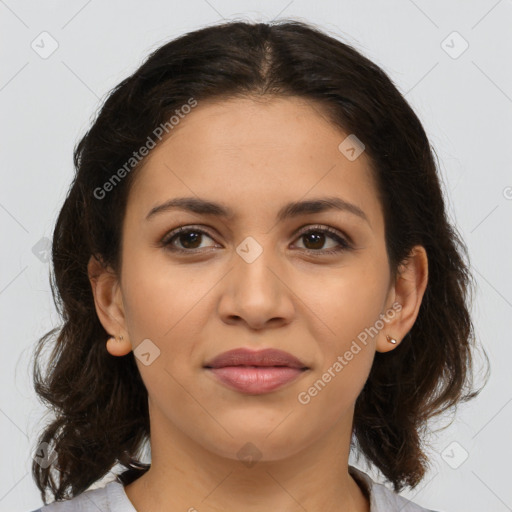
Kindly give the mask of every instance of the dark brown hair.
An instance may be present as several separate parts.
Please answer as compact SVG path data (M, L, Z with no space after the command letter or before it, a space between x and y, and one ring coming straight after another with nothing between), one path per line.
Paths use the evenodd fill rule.
M37 444L48 443L57 455L56 462L47 468L34 461L31 471L44 500L48 488L57 502L78 495L106 475L117 463L126 469L118 478L126 485L144 473L150 466L139 461L140 449L149 437L148 396L131 352L123 357L112 357L104 348L108 335L97 317L87 267L90 256L95 255L119 272L121 227L127 199L138 165L110 189L106 200L95 194L147 141L154 131L192 98L196 100L248 97L297 96L319 106L344 133L354 134L364 143L372 168L384 214L387 252L393 278L415 244L424 246L428 254L429 280L415 325L394 351L376 354L370 375L355 405L353 446L391 482L396 491L418 485L428 466L422 433L429 419L477 395L472 385L474 332L469 310L473 286L466 246L448 220L433 152L419 119L387 75L381 69L349 45L304 22L283 20L273 23L228 22L193 31L158 48L134 73L112 89L92 126L76 146L74 156L76 174L59 215L53 235L51 284L54 301L64 323L41 338L36 348L33 371L35 392L56 416L39 437ZM53 341L54 345L42 376L39 362L43 348Z

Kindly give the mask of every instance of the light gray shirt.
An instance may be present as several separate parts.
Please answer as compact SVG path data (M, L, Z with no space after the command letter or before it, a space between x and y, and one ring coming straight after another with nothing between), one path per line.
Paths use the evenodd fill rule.
M103 487L86 491L70 500L59 502L54 502L31 512L137 512L127 495L122 484L115 479ZM416 505L404 497L397 494L383 485L375 482L365 473L349 464L349 472L361 487L366 490L370 501L370 512L436 512Z

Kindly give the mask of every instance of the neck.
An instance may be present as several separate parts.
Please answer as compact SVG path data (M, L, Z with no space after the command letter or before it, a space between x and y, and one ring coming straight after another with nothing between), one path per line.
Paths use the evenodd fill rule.
M325 512L370 512L369 503L356 481L348 474L348 462L351 428L351 417L345 420L305 448L285 458L270 461L253 445L241 443L240 460L225 457L207 450L173 425L152 417L151 446L151 467L144 475L125 487L126 494L138 512L210 511L241 510L245 512L267 512L272 509L288 512L321 510Z

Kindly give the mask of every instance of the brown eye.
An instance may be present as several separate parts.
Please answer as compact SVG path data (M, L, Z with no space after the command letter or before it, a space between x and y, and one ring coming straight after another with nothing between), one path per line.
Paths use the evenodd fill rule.
M322 248L325 243L326 236L324 233L314 232L310 232L301 236L304 240L307 249L314 249L318 250Z
M320 255L333 254L346 250L349 250L351 246L338 232L338 231L328 227L313 227L299 234L298 239L304 239L304 248L298 247L310 254ZM161 245L170 251L177 252L186 253L205 252L200 250L209 247L207 246L200 247L203 241L204 243L205 237L214 240L205 230L191 226L184 226L176 229L167 234L161 242ZM324 246L329 240L334 241L334 246L323 249ZM215 247L210 244L210 248Z
M350 248L349 244L337 231L327 227L315 227L302 232L299 236L299 239L304 239L304 250L309 253L328 254L337 253ZM338 245L327 249L322 249L322 248L328 239L334 240Z
M204 237L212 239L207 232L201 229L190 227L181 227L168 234L162 241L162 245L166 247L168 250L180 252L192 252L198 249L201 249L201 243L204 239Z

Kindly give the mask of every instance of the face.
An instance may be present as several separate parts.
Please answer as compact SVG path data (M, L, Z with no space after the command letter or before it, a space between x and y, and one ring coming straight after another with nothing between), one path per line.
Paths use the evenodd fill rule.
M277 460L300 452L330 431L348 430L351 424L354 404L368 376L379 338L385 336L388 325L377 335L367 335L387 315L392 318L393 292L385 244L383 215L365 152L355 159L353 153L338 148L348 135L329 123L316 105L294 97L263 102L241 99L201 103L174 128L171 136L152 151L139 171L129 196L123 228L122 265L117 293L123 316L122 321L148 394L152 427L171 436L182 435L209 451L235 460L245 443L252 442L264 460ZM282 370L292 377L271 390L255 386L240 390L225 383L205 364L223 352L238 348L282 350L298 358L307 370ZM216 203L230 215L222 216L211 212L158 206L183 197ZM346 208L285 208L290 204L328 199L351 205Z

